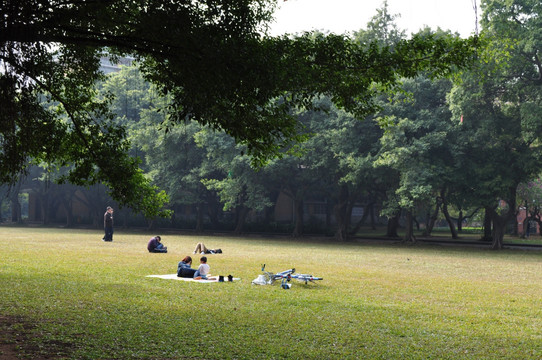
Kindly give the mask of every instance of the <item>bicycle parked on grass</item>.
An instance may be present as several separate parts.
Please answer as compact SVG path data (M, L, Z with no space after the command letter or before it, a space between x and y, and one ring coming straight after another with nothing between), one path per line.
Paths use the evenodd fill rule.
M276 280L281 280L281 287L284 289L289 289L291 286L290 280L294 279L307 283L312 282L319 280L323 280L323 277L316 277L310 274L295 274L296 269L294 268L283 271L276 273L265 271L265 264L263 264L261 269L263 274L253 281L254 284L260 284L262 285L267 284L272 285Z

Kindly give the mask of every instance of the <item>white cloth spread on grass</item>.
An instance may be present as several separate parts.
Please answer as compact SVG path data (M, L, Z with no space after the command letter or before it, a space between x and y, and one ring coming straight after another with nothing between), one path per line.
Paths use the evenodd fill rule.
M202 279L200 280L196 280L192 278L188 278L178 277L177 274L167 274L165 275L148 275L145 277L151 277L165 279L169 279L187 281L192 281L202 283L214 283L218 282L218 276L216 276L216 279L212 280L206 280ZM227 282L228 280L227 276L224 277L224 282ZM234 281L240 280L240 278L233 278Z

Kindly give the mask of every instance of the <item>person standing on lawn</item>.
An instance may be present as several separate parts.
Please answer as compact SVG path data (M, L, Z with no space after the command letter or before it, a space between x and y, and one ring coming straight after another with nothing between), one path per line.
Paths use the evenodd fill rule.
M113 241L113 208L109 206L108 206L104 215L104 228L105 234L102 240L105 241Z

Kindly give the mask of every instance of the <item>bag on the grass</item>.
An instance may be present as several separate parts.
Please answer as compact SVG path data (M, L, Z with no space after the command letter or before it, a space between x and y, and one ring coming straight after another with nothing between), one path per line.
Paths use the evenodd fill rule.
M258 275L258 277L252 281L252 284L259 285L266 285L270 284L270 283L267 278L266 275L262 274L260 275Z

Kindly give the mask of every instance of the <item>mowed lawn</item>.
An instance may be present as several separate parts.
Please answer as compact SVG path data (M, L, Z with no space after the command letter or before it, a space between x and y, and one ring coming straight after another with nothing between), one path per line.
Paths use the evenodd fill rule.
M308 239L208 236L160 234L169 250L168 254L148 254L146 244L152 233L117 230L112 243L103 243L101 231L66 229L2 227L0 262L0 318L21 321L10 325L10 334L23 337L31 345L16 343L20 355L30 357L82 359L542 359L542 252L537 250L513 250L495 251L473 247L404 245L396 243L335 243L330 239ZM208 255L212 274L239 277L241 281L209 284L149 278L145 275L174 273L180 260L188 254L199 260L191 251L199 240L212 248L221 248L224 254ZM260 286L250 284L260 273L263 262L271 270L279 271L294 267L300 272L321 276L324 280L314 284L294 283L289 291L278 286Z

